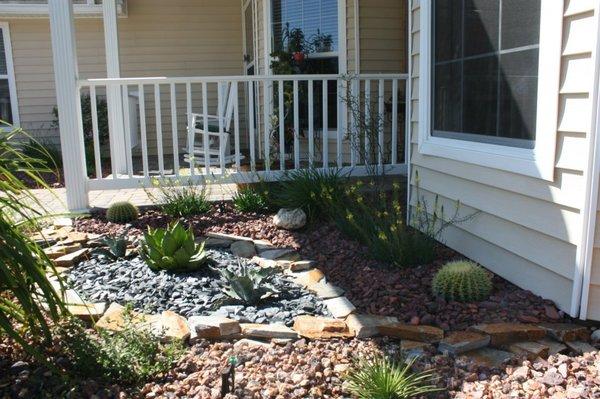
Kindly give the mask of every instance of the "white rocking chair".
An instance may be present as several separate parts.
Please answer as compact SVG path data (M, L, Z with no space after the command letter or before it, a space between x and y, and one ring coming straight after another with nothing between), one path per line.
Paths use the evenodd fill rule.
M224 147L223 152L224 165L228 165L235 162L235 154L231 154L230 141L230 132L231 124L234 112L234 100L235 92L233 84L229 83L220 83L217 88L220 92L219 101L222 101L221 106L217 108L222 111L222 115L207 115L195 113L191 113L191 124L194 129L188 129L188 146L182 149L184 156L184 161L191 164L189 148L193 147L193 161L194 165L206 166L205 135L208 135L208 153L210 166L219 167L221 164L221 142ZM205 120L208 120L208 129L204 127ZM240 153L240 160L245 158ZM221 133L220 129L221 125L223 129Z

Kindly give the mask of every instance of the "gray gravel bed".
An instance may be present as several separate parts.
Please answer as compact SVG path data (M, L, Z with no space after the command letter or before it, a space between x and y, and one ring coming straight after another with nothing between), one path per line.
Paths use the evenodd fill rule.
M105 258L94 256L91 260L81 263L71 269L67 277L67 283L89 302L116 302L122 305L131 304L135 310L153 314L168 310L173 311L185 317L200 315L218 314L244 322L259 323L272 322L283 323L291 327L295 316L306 314L330 316L323 301L302 287L291 281L289 277L282 274L276 274L271 282L279 292L276 296L266 299L255 306L247 306L233 301L221 291L226 283L219 273L208 268L194 273L179 273L153 272L139 256L130 260L109 261ZM215 268L226 267L234 271L240 269L240 263L250 268L258 268L258 266L244 259L238 258L228 252L216 250L208 250L216 264Z

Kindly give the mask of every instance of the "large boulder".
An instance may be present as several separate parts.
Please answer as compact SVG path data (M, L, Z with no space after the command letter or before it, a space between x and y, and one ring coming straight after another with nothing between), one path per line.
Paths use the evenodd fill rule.
M301 208L291 209L284 209L286 208L280 210L273 218L273 222L276 227L288 230L296 230L301 228L305 226L307 221L307 217L305 212Z

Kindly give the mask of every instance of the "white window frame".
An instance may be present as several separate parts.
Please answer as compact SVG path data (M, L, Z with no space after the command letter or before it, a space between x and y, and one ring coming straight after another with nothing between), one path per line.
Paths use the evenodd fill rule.
M419 121L418 148L421 154L446 158L538 178L550 181L554 181L554 171L558 122L558 112L564 0L541 0L538 87L535 146L531 149L458 139L432 136L432 103L431 85L432 81L432 0L421 0L420 19L420 63L419 96L420 100Z
M14 70L13 57L10 33L9 24L8 22L0 22L0 28L4 42L7 73L8 74L0 74L0 79L8 79L12 118L12 125L16 127L20 127L20 122L18 101L15 76Z

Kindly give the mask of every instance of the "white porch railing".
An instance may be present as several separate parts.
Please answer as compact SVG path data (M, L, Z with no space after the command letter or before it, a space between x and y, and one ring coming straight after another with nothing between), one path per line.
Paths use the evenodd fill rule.
M211 180L244 182L279 179L286 171L304 168L335 168L356 175L371 173L373 166L383 167L388 175L406 172L407 131L410 118L410 103L406 74L374 74L353 76L325 75L259 76L92 79L78 81L79 94L89 94L91 103L92 132L87 132L93 148L88 164L94 166L95 172L88 171L90 190L132 188L150 184L152 176L197 181ZM99 132L97 101L111 88L118 87L123 97L123 136L117 140L105 140L106 132ZM217 135L219 152L216 162L209 154L208 140L195 134L196 126L192 126L192 114L200 114L203 127L209 126L207 114L222 116L230 110L232 121L229 135ZM114 154L123 148L112 148L110 142L125 147L125 165L114 163ZM185 159L184 154L194 154L197 145L203 146L204 153L200 163L195 155ZM232 107L227 107L223 87L231 87ZM218 119L217 133L225 133L224 120ZM131 98L137 98L137 112L132 112L130 105ZM225 162L228 154L232 164Z

